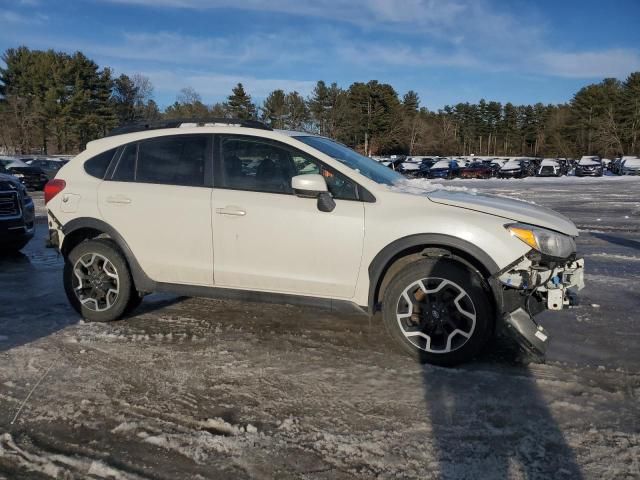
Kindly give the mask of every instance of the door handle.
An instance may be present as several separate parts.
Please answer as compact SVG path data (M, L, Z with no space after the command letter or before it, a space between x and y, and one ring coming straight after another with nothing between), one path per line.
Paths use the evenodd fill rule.
M117 204L131 204L131 199L127 197L120 195L116 195L118 196L110 196L106 198L106 202L108 203Z
M238 207L230 206L226 206L228 207L220 208L216 208L216 210L215 210L217 214L225 215L240 216L244 216L246 215L246 211Z

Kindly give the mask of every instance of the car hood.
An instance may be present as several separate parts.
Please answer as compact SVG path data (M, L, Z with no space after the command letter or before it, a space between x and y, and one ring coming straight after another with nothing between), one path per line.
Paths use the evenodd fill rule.
M428 198L435 203L468 209L505 218L510 220L542 227L572 236L578 236L578 230L572 221L560 214L552 210L519 200L511 199L483 194L471 194L464 192L459 192L443 190L427 193Z
M4 184L8 187L10 185L12 185L14 189L18 189L21 187L21 183L13 176L9 174L0 173L0 190L4 189L2 184Z
M601 166L601 163L597 162L598 161L587 160L583 160L578 163L578 166L583 167L588 167Z

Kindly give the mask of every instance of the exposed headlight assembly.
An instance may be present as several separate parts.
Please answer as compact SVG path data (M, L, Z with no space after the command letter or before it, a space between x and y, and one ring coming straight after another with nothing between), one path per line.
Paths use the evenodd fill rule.
M576 251L575 241L572 237L565 235L546 229L525 224L509 224L505 226L512 236L516 237L534 249L545 255L558 258L567 258Z

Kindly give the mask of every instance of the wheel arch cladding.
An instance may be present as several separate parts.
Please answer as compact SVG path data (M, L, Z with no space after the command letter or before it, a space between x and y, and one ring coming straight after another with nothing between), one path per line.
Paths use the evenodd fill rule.
M452 236L441 234L415 234L396 240L382 249L374 258L370 264L368 270L370 283L369 287L368 306L371 313L376 311L383 292L383 283L388 283L392 274L387 277L388 273L394 274L393 267L398 265L402 266L409 262L426 256L443 257L451 257L470 267L479 271L486 280L499 271L499 267L491 257L484 251L468 241ZM499 302L494 287L490 285L495 302Z
M116 243L125 258L131 273L136 290L144 292L154 291L155 283L145 274L130 248L124 239L112 226L101 220L89 217L80 217L70 221L61 228L65 236L61 248L61 253L66 257L72 249L82 241L100 236L106 236Z

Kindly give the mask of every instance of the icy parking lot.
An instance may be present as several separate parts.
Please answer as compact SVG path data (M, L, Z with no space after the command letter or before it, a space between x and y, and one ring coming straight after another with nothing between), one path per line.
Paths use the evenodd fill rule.
M553 208L572 218L581 230L577 245L587 261L586 285L578 308L539 317L552 338L546 365L523 362L501 346L462 368L448 369L417 365L387 342L380 319L308 308L155 295L149 296L131 318L111 324L84 324L66 303L61 280L62 259L43 247L46 225L38 225L38 236L19 257L0 259L0 478L87 478L110 479L248 478L360 479L381 478L640 479L640 178L607 177L509 180L453 180L446 185L510 196Z

